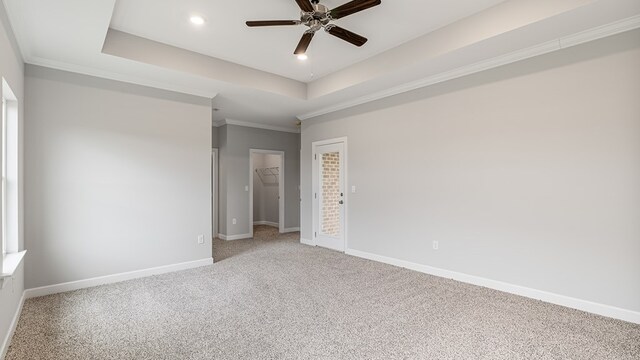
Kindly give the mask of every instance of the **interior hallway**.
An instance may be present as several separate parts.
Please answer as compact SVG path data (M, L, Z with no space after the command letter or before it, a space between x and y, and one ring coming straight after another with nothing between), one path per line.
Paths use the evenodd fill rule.
M213 252L214 262L218 262L251 250L255 250L266 242L277 240L284 241L299 242L300 236L300 232L280 233L279 232L278 228L265 225L254 225L254 237L250 239L227 241L216 238L213 241Z

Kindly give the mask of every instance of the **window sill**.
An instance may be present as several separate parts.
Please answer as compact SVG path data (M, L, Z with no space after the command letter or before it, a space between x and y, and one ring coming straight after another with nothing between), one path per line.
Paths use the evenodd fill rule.
M4 255L2 263L2 272L0 275L0 288L4 287L4 283L6 279L11 278L20 264L23 260L27 250L16 253L9 253Z

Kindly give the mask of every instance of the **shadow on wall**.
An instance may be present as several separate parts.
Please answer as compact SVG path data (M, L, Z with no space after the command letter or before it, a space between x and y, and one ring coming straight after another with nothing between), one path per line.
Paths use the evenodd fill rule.
M469 75L437 84L399 94L314 118L306 123L318 123L335 120L360 114L371 112L439 96L458 91L535 73L599 58L612 54L633 50L637 44L638 32L634 30L614 36L621 38L621 41L608 41L600 43L599 52L594 52L593 48L581 46L573 47L571 52L559 51L530 58L511 64ZM524 61L528 62L526 67L519 65Z

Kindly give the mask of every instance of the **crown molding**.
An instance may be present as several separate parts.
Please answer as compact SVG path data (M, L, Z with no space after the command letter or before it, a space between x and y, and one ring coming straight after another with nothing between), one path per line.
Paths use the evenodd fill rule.
M128 75L124 75L113 72L101 70L95 68L41 58L36 56L32 56L24 60L28 64L38 66L85 75L132 84L190 95L211 99L215 98L219 94L215 92L208 92L188 87L178 86L162 82L144 79Z
M640 28L640 15L636 15L631 17L583 31L575 34L564 37L559 39L562 48L566 48L578 45L610 36Z
M640 28L640 14L632 17L594 28L537 45L462 67L388 89L358 98L297 116L302 122L320 116L407 92L458 78L498 67L581 44L628 31Z
M258 123L231 119L225 119L221 120L212 122L214 127L218 127L226 125L233 125L247 127L276 131L292 133L300 133L300 129L296 128L281 126L277 126Z

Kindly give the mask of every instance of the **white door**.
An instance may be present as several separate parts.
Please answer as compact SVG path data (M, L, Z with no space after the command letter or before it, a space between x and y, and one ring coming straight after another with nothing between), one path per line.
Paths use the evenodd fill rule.
M316 186L314 190L315 210L316 217L314 233L317 246L324 247L345 252L345 171L344 143L325 144L315 146L314 161L316 168Z

